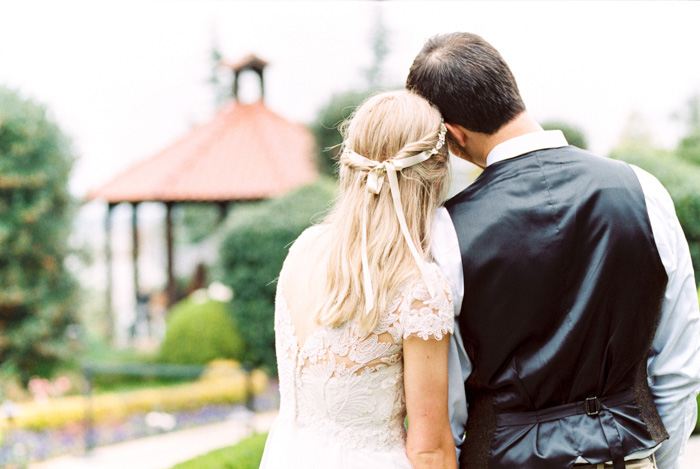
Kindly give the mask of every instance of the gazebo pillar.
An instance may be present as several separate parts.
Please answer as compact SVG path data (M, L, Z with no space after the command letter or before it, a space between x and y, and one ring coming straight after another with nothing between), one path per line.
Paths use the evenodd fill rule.
M228 201L222 201L218 203L219 211L219 223L223 222L226 218L228 214L229 205L230 205Z
M112 226L111 219L113 210L116 205L116 203L108 203L105 218L105 248L106 270L106 288L105 292L106 296L106 309L107 321L106 330L107 338L111 340L114 336L115 326L114 322L115 320L112 307L113 275L112 247L111 243L112 233Z
M177 287L174 274L174 247L173 224L173 213L174 202L166 202L166 239L167 261L167 290L168 306L170 306L176 302L177 298Z
M132 210L132 252L133 274L134 293L137 303L139 298L140 291L139 286L139 268L138 264L139 250L139 243L138 222L137 213L139 202L131 202Z

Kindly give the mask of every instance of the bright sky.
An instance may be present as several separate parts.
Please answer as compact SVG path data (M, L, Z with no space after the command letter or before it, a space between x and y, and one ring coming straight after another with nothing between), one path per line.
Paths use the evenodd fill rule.
M631 111L642 112L659 144L672 146L683 128L669 117L694 93L700 91L700 2L338 2L263 2L121 0L117 1L0 0L0 82L48 105L53 116L73 139L78 159L73 175L72 190L79 196L141 158L148 157L184 133L191 125L205 121L213 112L213 95L208 84L210 50L215 33L226 57L234 60L252 52L271 62L266 72L266 101L269 107L290 119L308 123L333 92L363 86L363 70L372 62L368 36L379 8L390 32L386 75L388 83L402 84L412 61L425 39L435 34L460 30L478 33L499 49L513 70L529 110L541 121L559 117L584 127L593 151L604 154L614 145Z

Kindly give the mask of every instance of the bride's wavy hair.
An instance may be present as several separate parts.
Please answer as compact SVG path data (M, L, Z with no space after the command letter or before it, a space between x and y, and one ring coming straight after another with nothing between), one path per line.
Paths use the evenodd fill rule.
M374 307L366 314L361 254L362 221L367 183L368 171L340 163L340 194L334 207L323 222L331 227L332 245L327 260L327 274L315 312L315 319L320 325L337 327L357 317L360 330L367 333L375 329L381 316L402 285L409 280L420 276L419 269L402 234L389 186L385 180L378 195L370 194L367 209L367 252L371 281L374 291ZM439 111L421 96L405 90L380 93L367 99L340 128L344 138L343 146L371 160L379 162L413 156L436 147L442 120ZM412 239L421 256L432 261L430 250L432 227L435 210L445 199L449 184L449 156L446 144L436 154L421 163L401 170L397 175L406 222Z

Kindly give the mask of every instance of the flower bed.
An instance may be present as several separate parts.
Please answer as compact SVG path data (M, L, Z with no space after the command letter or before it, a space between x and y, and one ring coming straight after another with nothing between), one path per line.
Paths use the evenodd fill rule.
M118 393L97 394L91 398L92 417L95 422L99 422L123 418L134 413L147 412L156 409L167 412L190 410L213 404L233 404L243 402L246 396L246 377L244 371L238 371L227 376L215 376L202 379L192 383ZM19 413L12 424L13 428L31 429L36 430L61 427L81 421L85 418L87 399L83 396L70 396L50 399L43 402L30 402L19 404ZM252 371L252 380L253 394L258 393L267 386L267 376L259 371ZM10 424L5 417L0 422L0 430L8 428Z
M29 461L45 459L66 453L79 453L84 451L88 443L92 446L105 445L164 432L183 429L224 420L241 411L246 397L247 378L245 372L224 363L220 366L209 367L202 378L194 382L118 393L113 392L93 395L89 401L83 396L73 396L53 398L40 402L27 402L18 404L17 416L11 421L0 417L0 467L24 467ZM270 383L266 375L258 370L251 373L251 381L256 409L265 409L276 406L276 382ZM91 408L92 422L91 427L86 424L87 408Z
M95 446L108 445L171 431L175 431L222 421L242 411L242 404L210 405L196 410L167 413L158 413L169 418L174 425L166 429L155 426L151 423L153 413L140 413L131 415L124 419L101 422L93 427L90 434L92 442ZM0 467L23 467L31 461L43 460L68 453L79 454L84 452L86 445L86 426L82 422L58 428L38 430L20 429L12 431L6 438L5 443L0 442Z

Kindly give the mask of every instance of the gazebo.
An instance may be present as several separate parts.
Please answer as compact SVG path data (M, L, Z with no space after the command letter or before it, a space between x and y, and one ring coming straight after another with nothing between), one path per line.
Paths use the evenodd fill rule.
M219 205L223 216L232 201L248 201L274 197L313 181L317 176L313 150L313 137L303 125L289 121L269 109L264 103L264 89L263 72L267 63L253 54L237 62L221 64L233 71L232 100L221 109L210 122L196 127L171 145L154 155L130 167L100 187L93 190L87 196L87 200L104 200L108 204L105 221L106 239L105 246L107 270L107 304L111 316L112 304L112 211L117 204L128 203L132 206L133 278L135 294L139 293L138 248L138 205L143 202L162 202L166 208L165 225L167 253L167 294L169 305L176 299L176 286L174 272L173 208L180 203L203 203ZM238 98L239 76L246 71L254 72L260 77L261 97L256 103L241 103Z

